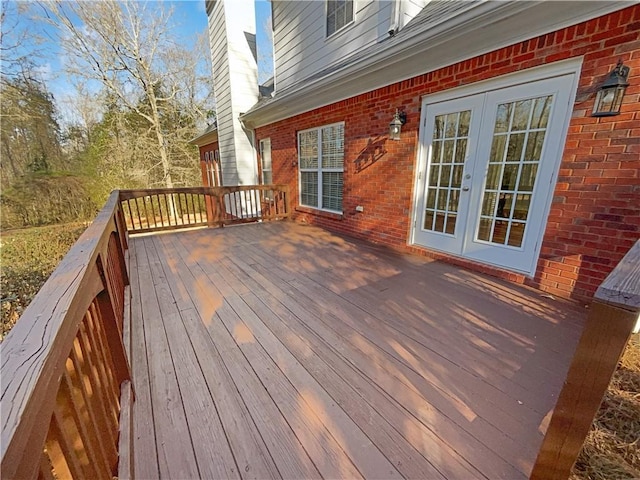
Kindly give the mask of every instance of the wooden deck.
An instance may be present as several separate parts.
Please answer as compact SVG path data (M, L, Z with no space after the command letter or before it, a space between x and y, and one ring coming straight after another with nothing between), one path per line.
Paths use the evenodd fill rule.
M315 228L285 221L130 238L129 256L131 289L131 360L136 398L133 410L135 478L324 478L519 479L529 475L576 346L586 312L582 307L545 297L539 292L435 261L404 255Z

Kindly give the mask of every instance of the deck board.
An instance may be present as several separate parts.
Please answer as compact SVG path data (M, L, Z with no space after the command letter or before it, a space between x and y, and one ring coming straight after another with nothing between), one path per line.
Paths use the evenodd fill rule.
M584 311L570 302L543 297L542 293L442 263L395 253L374 245L291 222L276 222L219 229L207 229L130 238L132 334L132 364L136 394L134 409L134 462L138 478L504 478L527 478L546 427L545 419L555 404L584 320Z

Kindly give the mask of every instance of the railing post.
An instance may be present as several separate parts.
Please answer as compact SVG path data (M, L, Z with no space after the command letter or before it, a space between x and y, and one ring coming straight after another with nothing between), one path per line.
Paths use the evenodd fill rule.
M205 203L207 219L207 226L210 228L216 225L214 220L215 218L214 200L213 196L211 192L211 188L205 188Z
M637 321L640 308L640 240L634 246L599 288L595 295L587 321L577 347L563 387L554 410L530 477L535 480L566 480L578 455L631 333Z

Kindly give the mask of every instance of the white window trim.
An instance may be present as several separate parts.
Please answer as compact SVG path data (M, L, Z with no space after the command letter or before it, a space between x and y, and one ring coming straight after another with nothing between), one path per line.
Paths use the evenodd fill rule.
M305 205L301 203L302 195L302 172L312 172L314 171L318 173L318 204L322 202L323 189L322 184L322 172L333 173L331 172L343 173L343 184L342 201L344 204L344 158L342 168L322 168L322 136L321 132L324 128L342 125L344 134L345 121L327 124L316 127L298 131L297 136L298 170L298 204L302 207L320 211L338 214L342 214L345 209L335 210L315 206ZM318 131L318 167L315 169L304 168L303 170L300 166L300 134L310 131ZM343 135L343 156L344 156L344 147L345 143Z
M324 19L325 21L324 26L325 40L334 39L339 34L343 32L351 26L355 24L357 7L357 1L353 0L353 5L352 20L341 27L329 35L327 35L328 19L328 0L325 0L325 10Z

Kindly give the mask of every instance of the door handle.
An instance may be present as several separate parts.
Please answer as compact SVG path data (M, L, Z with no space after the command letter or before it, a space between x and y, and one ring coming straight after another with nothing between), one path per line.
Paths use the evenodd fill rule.
M463 186L462 189L462 191L468 191L471 189L467 186Z

